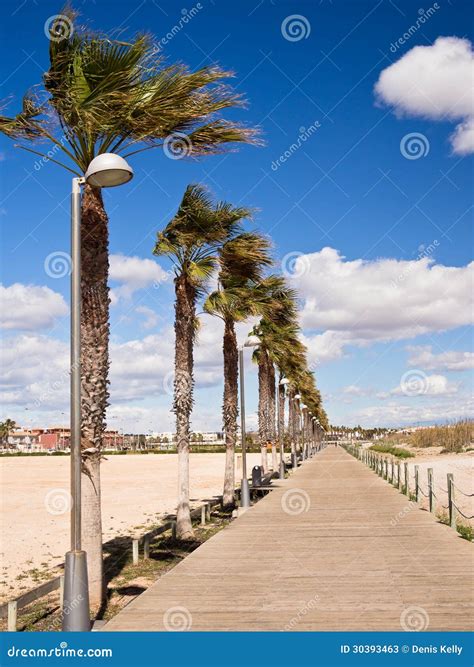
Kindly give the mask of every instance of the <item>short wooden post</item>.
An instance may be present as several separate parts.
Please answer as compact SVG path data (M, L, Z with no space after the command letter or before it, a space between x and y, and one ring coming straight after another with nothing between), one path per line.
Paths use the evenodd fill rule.
M209 521L211 520L211 507L210 503L206 503L206 520Z
M428 468L427 472L428 478L428 484L429 506L429 510L432 514L434 511L434 506L433 485L433 470L432 468Z
M206 505L202 505L201 508L201 525L205 525L206 523Z
M133 539L132 544L132 560L134 565L138 564L139 560L139 540L137 539Z
M64 601L64 575L60 575L60 583L59 592L60 604L60 608L63 609Z
M449 521L451 528L456 529L456 521L454 501L454 484L453 473L449 473L447 476L448 503L449 515Z
M143 555L144 559L149 559L150 555L150 538L147 536L144 537L143 551Z
M415 464L414 468L415 482L415 499L417 503L419 500L419 466Z
M400 462L397 462L397 486L400 491L401 489L401 469Z
M405 495L409 496L409 479L408 464L406 461L404 464L404 480L405 484L404 487L404 491Z
M15 632L17 629L17 601L10 601L8 604L8 617L7 628L9 632Z
M177 534L177 525L176 521L173 521L172 524L171 528L172 530L172 539L175 540L176 540Z

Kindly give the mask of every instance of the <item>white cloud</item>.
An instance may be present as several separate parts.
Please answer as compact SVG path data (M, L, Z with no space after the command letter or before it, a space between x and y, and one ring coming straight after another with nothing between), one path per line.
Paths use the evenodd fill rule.
M67 315L68 307L62 295L45 286L25 285L18 282L7 287L0 285L0 328L4 329L35 330L52 327L57 318Z
M427 370L463 371L474 368L474 352L452 351L447 351L437 354L433 354L431 346L408 346L406 349L410 354L407 365Z
M461 267L448 267L434 263L434 259L425 257L410 261L401 261L392 259L360 260L347 261L336 249L325 247L321 251L299 257L291 281L303 300L301 323L306 332L306 342L309 342L310 354L314 354L312 347L318 346L327 360L342 357L344 346L351 344L362 346L375 342L405 339L431 332L441 331L470 323L473 305L472 286L474 263ZM310 331L325 330L320 336L312 337Z
M361 397L366 396L371 393L369 389L365 389L357 385L349 385L345 387L344 387L342 391L344 395L345 394L350 396Z
M155 328L158 322L158 315L150 308L146 306L139 306L135 308L135 312L144 316L144 320L141 326L145 329L150 329Z
M415 425L421 423L438 423L442 421L453 420L472 416L474 408L474 400L470 397L455 398L450 401L445 397L441 403L411 404L401 404L393 401L379 406L369 406L347 416L343 423L355 425L359 423L363 426L382 426Z
M393 64L383 70L375 86L375 92L379 101L393 106L397 114L439 120L459 121L451 140L454 153L463 154L474 152L474 111L472 85L474 74L474 54L470 40L454 37L439 37L431 46L415 46Z
M111 283L119 283L119 287L114 287L111 291L111 302L114 306L120 298L129 299L137 290L152 286L159 286L162 282L172 281L172 274L166 271L154 260L136 256L110 255L110 263L109 278Z
M449 382L445 376L439 374L427 375L418 371L414 371L415 375L415 384L410 386L410 376L411 370L402 379L400 385L391 390L390 394L394 395L414 397L425 397L445 395L451 395L457 393L459 388L459 383ZM383 398L382 393L378 397Z

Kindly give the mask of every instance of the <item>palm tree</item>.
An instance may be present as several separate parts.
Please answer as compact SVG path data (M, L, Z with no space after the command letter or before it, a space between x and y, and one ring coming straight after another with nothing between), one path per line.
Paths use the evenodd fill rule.
M219 276L218 289L209 295L204 305L204 310L222 319L224 325L223 348L224 371L223 414L223 425L226 447L226 457L223 496L223 504L229 506L234 504L235 476L235 467L234 463L237 428L238 404L238 350L235 324L256 315L260 315L265 311L272 282L271 278L264 280L263 275L264 269L273 263L269 254L270 242L259 234L243 233L223 244L219 254Z
M276 435L275 426L276 404L275 377L275 363L285 355L285 348L284 341L294 336L297 329L296 320L297 309L296 304L296 292L286 286L284 278L278 277L275 282L272 294L272 301L265 315L253 330L253 334L260 338L260 343L254 354L254 359L258 364L259 392L258 418L259 424L259 436L263 471L268 472L267 452L269 443L272 443L273 465L276 466Z
M0 131L21 143L20 147L62 167L77 176L82 176L95 156L108 152L120 153L125 157L163 145L176 154L184 146L186 154L191 156L220 152L231 142L256 142L255 132L223 119L220 114L224 109L243 105L243 99L222 82L232 74L213 65L191 72L182 64L164 65L162 58L157 56L151 36L139 35L129 42L117 41L78 26L61 38L61 23L65 17L73 24L77 13L66 7L51 27L52 38L49 45L50 66L43 78L43 87L24 96L21 112L12 117L0 116ZM100 189L85 185L82 203L82 314L81 319L82 363L83 523L83 548L87 551L91 606L99 606L104 596L100 499L100 459L109 393L108 388L109 353L108 221ZM48 155L39 148L24 145L43 141L54 145Z
M2 441L2 443L8 443L8 438L11 432L17 428L17 424L14 420L7 418L6 420L0 423L0 438Z
M234 236L243 220L251 214L247 208L235 208L224 202L214 204L202 186L190 185L186 190L177 213L164 230L160 232L153 253L158 256L166 255L173 261L175 274L175 368L173 409L176 416L176 423L178 458L178 487L177 536L183 540L193 536L189 504L189 427L193 401L193 351L198 322L196 315L196 302L203 294L206 283L217 266L219 247Z

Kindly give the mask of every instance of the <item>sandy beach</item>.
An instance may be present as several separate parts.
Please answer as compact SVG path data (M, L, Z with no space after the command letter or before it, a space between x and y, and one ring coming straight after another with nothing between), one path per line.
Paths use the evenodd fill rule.
M43 573L62 563L69 544L69 513L67 509L67 495L69 487L69 457L5 457L0 460L1 497L0 524L3 537L0 555L1 578L0 601L4 601L37 585L44 579L35 580L35 569ZM177 454L155 455L109 456L102 464L103 542L118 536L145 532L145 527L156 523L166 514L175 512L177 485ZM222 493L224 466L224 454L190 454L191 500L195 506L200 501ZM260 454L249 454L248 468L260 462ZM241 475L237 469L237 481Z

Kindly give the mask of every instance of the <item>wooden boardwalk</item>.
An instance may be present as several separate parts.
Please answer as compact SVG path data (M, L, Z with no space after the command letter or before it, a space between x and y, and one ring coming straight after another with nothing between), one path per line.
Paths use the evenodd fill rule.
M469 630L473 621L473 545L460 538L454 530L437 522L435 517L417 507L405 496L340 447L330 446L305 463L265 498L191 554L124 609L102 629L109 631L156 631L174 629L231 631L406 630Z

